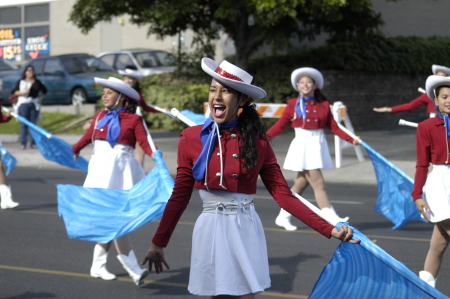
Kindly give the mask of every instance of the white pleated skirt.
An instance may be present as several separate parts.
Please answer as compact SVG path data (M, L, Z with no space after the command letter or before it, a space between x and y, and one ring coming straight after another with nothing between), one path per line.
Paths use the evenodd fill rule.
M430 213L428 215L430 222L435 223L445 220L450 218L450 165L433 165L432 171L428 174L424 190L424 199L426 203L430 209Z
M191 264L188 291L193 294L203 296L229 295L236 296L261 293L265 289L270 287L270 281L268 260L265 236L262 224L252 202L252 195L216 190L200 190L200 195L203 201L204 211L197 219L193 233ZM227 206L225 209L218 206L220 203Z
M86 187L111 189L128 190L141 180L145 175L144 171L140 163L134 158L134 148L128 145L120 144L116 144L113 149L108 142L104 140L95 140L94 145L94 150L89 163L87 176L83 186Z
M287 170L298 171L318 169L330 169L334 167L334 164L331 157L323 129L307 129L295 128L295 137L291 143L287 153L283 168Z

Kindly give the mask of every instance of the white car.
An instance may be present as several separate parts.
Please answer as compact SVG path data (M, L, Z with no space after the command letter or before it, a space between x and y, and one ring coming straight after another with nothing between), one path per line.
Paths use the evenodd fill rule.
M135 49L133 50L126 50L102 52L97 57L116 70L134 69L138 71L140 75L145 76L159 74L176 70L175 59L171 54L163 50L143 49Z

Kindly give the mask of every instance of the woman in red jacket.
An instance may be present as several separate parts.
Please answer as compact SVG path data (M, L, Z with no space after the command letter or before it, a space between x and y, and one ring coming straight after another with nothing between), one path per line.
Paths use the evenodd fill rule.
M374 112L390 112L394 113L398 112L414 110L422 106L427 106L427 112L430 118L434 117L436 115L436 111L434 101L430 99L426 92L422 95L410 102L405 104L399 105L393 107L389 107L373 108ZM443 66L436 65L432 65L432 71L434 75L443 76L450 76L450 68Z
M412 195L413 198L419 211L427 221L434 223L434 228L430 243L430 247L424 265L424 271L420 271L419 277L434 287L437 276L438 275L444 253L450 241L450 167L449 163L450 157L450 144L449 140L450 136L450 77L434 76L429 76L426 82L426 92L430 98L434 98L434 102L437 107L437 115L418 124L416 139L416 149L417 155L416 170ZM433 166L431 172L427 175L430 162ZM422 193L424 193L424 197L422 200Z
M18 202L13 201L11 190L11 188L7 183L5 171L5 169L0 156L0 208L2 209L6 209L15 208L20 205L19 204ZM12 112L8 111L5 116L0 113L0 123L7 122L11 119L11 113ZM2 146L1 142L0 141L0 146ZM1 112L1 104L0 106L0 110Z
M128 84L138 92L140 97L137 102L138 108L137 106L136 114L142 116L142 111L141 113L140 106L145 111L154 113L159 111L153 108L148 105L143 97L143 93L138 81L142 78L137 71L130 69L125 69L125 71L119 70L118 73L124 76L124 81ZM136 159L140 162L143 167L144 164L144 159L145 153L137 142L135 149L135 155Z
M267 132L269 141L291 124L295 131L295 137L290 146L284 164L284 169L298 172L297 177L291 189L301 195L308 185L312 186L318 205L325 214L339 222L347 222L349 217L341 218L335 212L328 199L321 170L333 168L334 164L331 158L323 129L328 127L332 133L353 144L359 144L359 140L355 140L340 129L334 119L328 102L320 90L323 86L323 76L318 70L308 67L303 67L293 71L291 78L292 87L300 93L299 98L294 98L287 101L287 106L281 117ZM298 228L290 223L291 215L282 208L274 223L288 230L295 230Z
M93 117L93 121L86 133L72 148L76 158L84 147L92 142L94 143L94 150L88 168L88 173L83 187L118 189L128 190L145 176L143 168L134 157L133 152L137 141L148 156L154 156L147 139L147 134L141 117L135 114L136 102L139 98L139 94L126 83L119 79L111 77L107 80L95 77L95 82L104 89L102 99L105 109L97 112ZM124 235L114 241L118 253L117 257L137 285L141 284L148 273L146 269L141 269L138 263L128 235ZM94 249L93 262L90 272L91 276L109 280L115 279L116 276L107 271L106 265L107 257L111 242L104 244L97 243Z
M193 234L189 285L188 290L193 294L203 296L217 296L224 295L251 298L270 286L268 259L264 231L253 200L259 175L267 188L278 204L311 227L329 238L333 236L342 240L350 240L352 236L352 230L343 224L340 232L313 212L292 194L281 172L272 149L266 138L266 132L250 99L260 99L266 96L266 92L260 88L250 84L253 77L243 70L225 61L218 66L214 61L208 58L202 58L202 69L213 78L211 82L208 101L213 116L204 125L187 128L182 132L178 147L178 164L175 186L149 250L142 264L149 262L149 270L154 265L157 273L161 272L163 263L169 269L163 253L163 247L166 247L174 229L188 203L194 187L198 190L203 202L203 211L196 222ZM243 109L238 118L238 109ZM352 244L359 241L351 240Z

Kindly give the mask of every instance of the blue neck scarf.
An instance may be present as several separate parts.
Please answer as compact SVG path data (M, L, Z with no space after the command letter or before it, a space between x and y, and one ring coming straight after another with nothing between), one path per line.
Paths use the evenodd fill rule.
M450 138L450 117L442 115L440 111L437 112L439 113L437 113L440 119L442 119L444 122L444 124L446 128L447 133L447 137Z
M100 121L97 126L97 128L101 128L108 124L109 122L109 125L107 129L107 135L106 139L112 147L114 147L120 134L121 130L120 122L119 117L119 113L125 110L124 106L122 108L115 110L110 110Z
M192 172L195 180L198 182L202 181L204 178L207 165L211 157L212 152L217 138L217 133L214 127L214 120L210 118L205 122L200 134L200 139L202 143L203 148L194 165L192 169ZM221 129L234 128L238 123L238 118L233 121L218 125L218 128Z
M310 101L315 99L314 94L313 96L306 98L305 98L302 96L299 97L296 104L296 110L297 116L298 118L302 118L304 115L306 118L306 102L304 101Z

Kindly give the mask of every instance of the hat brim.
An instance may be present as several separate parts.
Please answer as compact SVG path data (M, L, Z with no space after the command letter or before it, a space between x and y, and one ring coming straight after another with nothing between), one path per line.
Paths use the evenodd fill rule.
M314 68L308 67L302 67L304 68L299 68L293 71L291 75L291 83L293 87L298 92L298 88L297 83L300 78L305 76L309 77L314 80L316 88L322 89L323 88L324 80L322 75L321 72Z
M126 71L120 70L117 72L121 75L126 76L133 78L137 80L139 80L143 78L143 76L127 73Z
M438 72L443 72L448 76L450 76L450 68L444 66L436 65L432 65L432 71L435 76L437 73Z
M219 74L215 72L218 66L212 59L208 58L203 58L201 62L201 66L204 71L216 80L238 91L243 93L256 100L259 100L263 98L267 95L266 91L259 87L243 82L238 81L224 77Z
M426 83L426 91L429 98L433 100L435 97L434 90L441 86L450 86L450 77L446 77L437 75L432 75L427 78Z
M99 86L104 87L110 88L116 91L125 95L129 98L136 100L139 100L140 97L138 92L134 89L124 82L122 81L124 84L106 79L95 77L94 80Z

